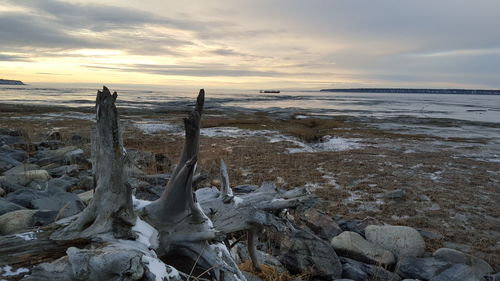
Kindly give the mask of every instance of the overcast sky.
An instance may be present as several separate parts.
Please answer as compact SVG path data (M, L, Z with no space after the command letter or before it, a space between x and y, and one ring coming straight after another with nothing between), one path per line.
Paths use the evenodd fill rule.
M19 79L28 82L65 82L162 84L160 85L230 88L318 88L343 87L429 87L500 88L500 0L345 0L341 1L327 0L213 0L193 1L147 0L135 1L113 0L86 1L26 0L0 0L0 78Z

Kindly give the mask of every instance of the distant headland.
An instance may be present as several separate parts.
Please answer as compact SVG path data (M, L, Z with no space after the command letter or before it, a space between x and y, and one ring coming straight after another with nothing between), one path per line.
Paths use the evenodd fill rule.
M0 79L0 85L25 85L22 81L18 80L14 80Z
M500 90L485 90L463 89L425 89L403 88L350 88L346 89L325 89L319 90L325 92L341 92L364 93L392 93L415 94L452 94L475 95L500 95Z

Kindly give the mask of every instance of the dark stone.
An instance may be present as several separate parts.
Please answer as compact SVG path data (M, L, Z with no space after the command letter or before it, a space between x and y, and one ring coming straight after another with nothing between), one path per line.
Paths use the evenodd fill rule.
M12 211L24 209L25 208L17 204L11 202L5 199L1 198L0 199L0 216L4 214Z
M2 173L16 166L18 166L22 164L22 163L16 160L4 155L0 155L0 173Z
M58 189L62 191L69 191L71 187L76 186L79 181L79 179L64 175L61 177L52 179L47 182L47 185L50 190L53 190Z
M396 190L389 191L383 194L382 197L386 199L393 200L400 200L404 198L406 194L404 190L400 189L396 189Z
M411 279L416 279L429 280L431 279L451 266L451 263L446 262L435 258L429 257L425 258L409 257L404 257L399 260L396 266L396 273L400 275L401 277Z
M53 223L56 219L59 212L57 211L49 211L41 210L43 211L39 211L33 215L33 220L34 226L42 226L47 225Z
M437 233L430 231L418 229L417 230L422 236L424 238L431 240L439 240L444 239L444 236L438 233Z
M321 212L314 208L310 208L302 212L302 218L305 223L314 233L320 237L329 241L334 237L340 234L342 230L331 217Z
M364 231L367 226L371 224L371 223L366 221L360 220L341 220L337 222L340 227L343 231L350 231L355 232L363 236L365 235L365 231Z
M0 147L0 155L2 155L11 159L21 162L25 161L28 157L28 153L22 150L11 149L9 148L4 148Z
M398 275L383 268L378 266L372 265L367 264L360 262L347 258L341 257L342 267L342 277L350 279L357 281L372 280L377 280L398 281L402 279Z
M77 176L79 171L79 165L75 164L71 165L67 165L59 166L59 167L48 170L49 174L52 176L61 176L66 175L73 176Z
M58 140L48 140L40 142L38 144L39 147L47 148L53 150L60 148L64 146L64 143Z
M4 189L7 193L13 192L21 189L25 188L24 186L6 181L0 180L0 188Z
M13 145L18 144L25 143L24 139L22 137L18 136L4 135L0 135L0 146L7 145Z
M500 273L495 273L497 274L488 275L484 276L486 281L500 281Z
M78 196L75 194L67 192L52 192L47 194L48 196L36 199L31 202L31 204L35 209L55 211L59 213L59 217L62 218L74 215L78 213L83 210L85 206Z
M92 176L84 175L80 174L79 179L79 183L78 181L77 186L85 190L89 190L94 188L94 177Z
M53 131L49 133L47 137L47 140L54 140L61 141L62 139L62 134L58 131Z
M310 233L304 230L294 230L292 233L280 234L278 259L290 272L295 273L310 271L313 277L317 277L329 280L340 278L342 274L342 267L339 259L333 248L329 243Z
M48 156L40 157L37 155L36 157L35 155L35 159L36 160L32 161L40 166L45 166L54 163L60 165L65 165L70 164L68 160L63 156Z
M141 188L137 189L135 195L137 199L145 200L150 201L154 201L158 199L161 195L165 188L164 186L148 186Z
M45 194L41 191L39 191L27 188L22 188L7 195L5 198L8 201L16 204L26 208L32 209L34 208L31 203L33 200L45 197Z
M238 185L240 186L233 187L233 192L238 193L250 193L258 189L258 186L256 185Z
M169 180L171 175L169 174L152 174L154 175L149 175L135 176L139 179L147 182L152 185L160 185L165 186Z
M483 281L482 276L478 276L472 268L464 264L453 264L448 268L431 279L429 281L454 281L458 280L463 281Z

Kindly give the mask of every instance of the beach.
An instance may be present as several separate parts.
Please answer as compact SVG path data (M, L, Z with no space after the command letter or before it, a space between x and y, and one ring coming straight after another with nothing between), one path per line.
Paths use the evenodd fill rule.
M331 96L325 93L292 92L269 96L246 94L215 93L213 98L207 89L207 102L202 122L200 152L198 171L207 177L200 186L219 186L219 162L222 158L227 164L232 186L259 185L270 180L283 189L305 186L318 197L318 208L335 218L337 222L356 222L361 225L376 224L406 225L420 230L426 241L427 250L432 251L441 247L455 248L485 259L498 271L500 258L498 242L500 235L499 209L496 203L500 201L500 120L495 120L499 112L499 96L485 97L466 97L464 102L445 95L407 96L388 94L376 104L365 96ZM19 129L30 142L42 141L51 132L60 132L63 141L70 142L74 136L80 136L88 153L91 127L96 123L92 104L95 90L85 89L76 90L64 89L70 95L57 100L57 91L43 90L41 94L30 88L32 97L21 95L26 102L7 97L0 98L0 112L1 128ZM177 159L182 145L183 131L181 121L193 99L188 91L171 96L156 96L158 100L151 100L155 93L136 96L118 91L118 108L121 118L125 148L164 155L168 159ZM152 174L169 172L171 164L142 163L142 169ZM385 99L398 104L398 111L391 110L391 104L382 104ZM72 97L71 92L86 94ZM464 104L469 104L465 110L460 107ZM421 103L423 107L418 108L415 103ZM478 99L473 104L468 99Z

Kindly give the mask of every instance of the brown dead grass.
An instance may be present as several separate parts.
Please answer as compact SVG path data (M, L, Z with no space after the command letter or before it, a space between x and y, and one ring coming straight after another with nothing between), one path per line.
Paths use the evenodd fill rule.
M235 115L223 117L207 113L202 122L204 127L232 126L244 129L273 130L305 140L315 141L326 135L361 138L368 145L362 149L336 152L284 154L289 143L270 143L263 137L236 138L210 138L202 137L199 167L210 176L205 185L216 184L219 176L219 161L223 158L228 167L231 185L252 184L259 185L264 181L273 181L282 188L291 188L315 182L321 188L314 191L320 199L320 207L332 216L340 215L347 219L368 219L391 224L406 225L439 233L446 237L440 241L427 240L427 250L432 251L442 246L443 241L449 241L471 245L475 254L487 260L496 270L500 270L500 253L493 232L499 229L500 208L493 202L500 202L499 184L500 175L487 172L500 170L500 164L455 157L453 150L443 149L436 152L402 153L400 148L407 143L419 143L424 146L433 144L428 141L447 140L423 135L407 135L396 132L373 129L367 124L353 124L342 118L323 119L319 118L277 120L264 113ZM148 135L134 128L127 128L124 133L125 147L164 154L175 163L179 156L183 142L183 137L164 133ZM2 120L2 127L23 128L23 135L33 141L39 140L52 129L59 129L65 138L75 134L89 137L91 122L79 120L33 121L13 120ZM376 201L383 192L402 188L406 193L405 199L398 201L382 199L385 203L369 210L363 209ZM341 188L335 188L324 175L333 176ZM354 192L359 193L361 197L353 202L345 201ZM168 117L173 120L181 120L184 115L175 113ZM430 175L441 171L438 181L431 180ZM439 210L429 210L433 203L439 205ZM158 170L153 166L147 171L152 173Z
M300 280L307 281L311 279L310 274L306 273L298 275L293 275L286 271L281 272L274 267L264 264L261 265L261 271L255 271L250 260L247 260L242 263L238 265L241 270L252 274L260 278L265 281L289 281Z

